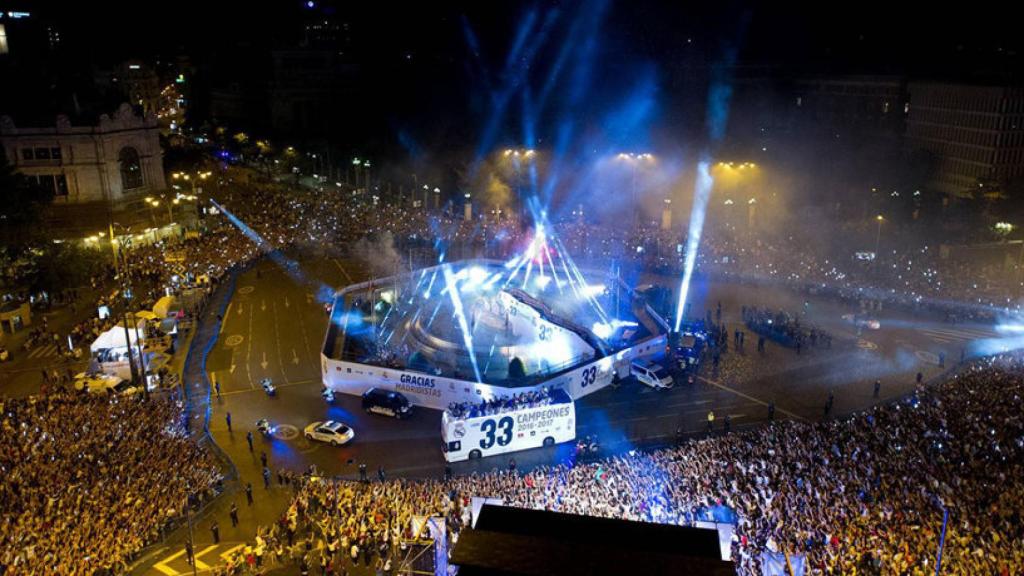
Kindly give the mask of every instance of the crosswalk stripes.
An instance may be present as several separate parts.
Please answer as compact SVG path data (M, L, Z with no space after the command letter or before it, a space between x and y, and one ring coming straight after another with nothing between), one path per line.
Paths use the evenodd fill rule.
M946 343L953 342L962 342L995 337L996 333L990 330L974 328L925 328L920 331L932 340L938 342Z
M48 344L48 345L33 348L27 355L28 358L34 358L53 357L58 355L58 347L54 344Z

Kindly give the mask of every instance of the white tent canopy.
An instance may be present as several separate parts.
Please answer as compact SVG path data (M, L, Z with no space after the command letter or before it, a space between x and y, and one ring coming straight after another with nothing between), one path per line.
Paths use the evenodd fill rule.
M109 349L126 348L129 343L134 346L138 338L142 337L145 332L145 320L138 323L138 330L128 328L127 335L128 340L126 340L126 332L123 324L119 324L99 335L95 341L90 346L90 351L95 352L102 350Z

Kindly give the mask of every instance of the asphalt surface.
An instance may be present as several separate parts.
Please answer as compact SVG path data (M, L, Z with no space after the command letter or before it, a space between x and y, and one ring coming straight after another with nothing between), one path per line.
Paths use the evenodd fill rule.
M220 383L220 398L212 393L210 427L211 436L238 468L239 486L253 485L254 504L248 507L243 491L233 491L194 526L197 551L208 550L209 566L239 542L252 540L257 526L275 522L289 500L290 490L276 484L276 474L281 468L301 472L313 464L325 475L357 478L359 464L365 464L372 477L381 466L388 476L441 477L445 464L440 451L440 412L419 408L411 419L401 421L362 412L359 398L338 394L332 406L321 398L319 354L328 318L318 294L370 278L370 271L363 262L310 255L285 266L269 259L240 274L205 367L212 381ZM918 370L928 379L942 372L936 357L942 351L952 365L967 341L995 334L989 327L956 325L913 318L904 313L880 312L881 329L860 334L841 317L852 310L831 300L803 296L782 288L719 284L697 284L692 295L694 311L714 310L720 300L731 342L716 372L707 361L694 385L679 383L670 391L656 391L627 379L620 388L602 390L577 402L577 436L597 435L605 453L672 441L679 430L688 436L705 435L709 410L715 413L715 433L722 433L726 415L735 431L759 425L768 419L767 403L775 402L777 419L822 420L829 390L836 396L831 418L910 392ZM831 349L805 348L799 353L769 341L764 352L756 351L757 336L747 333L744 348L735 347L732 336L744 305L782 308L801 315L801 321L830 331L835 338ZM305 439L301 432L308 423L329 419L342 421L355 429L355 441L337 448ZM176 544L161 549L139 573L175 575L186 571ZM573 455L571 445L514 453L519 469L566 460ZM506 467L508 455L452 465L455 474ZM233 529L224 511L230 499L239 505L241 525ZM263 437L255 431L255 421L266 417L276 426L273 436ZM278 386L276 397L268 397L260 388L260 380L269 377ZM261 457L264 452L272 475L270 487L264 487ZM218 520L222 542L214 547L209 525ZM881 395L876 400L871 391L876 377L882 381ZM674 284L675 278L644 278ZM251 451L246 433L254 434ZM231 431L225 416L231 413Z

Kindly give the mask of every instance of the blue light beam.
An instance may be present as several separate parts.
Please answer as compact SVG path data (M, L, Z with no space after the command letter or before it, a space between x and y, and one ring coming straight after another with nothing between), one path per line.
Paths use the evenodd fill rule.
M675 318L674 331L678 332L682 321L699 245L707 209L713 186L713 179L709 172L710 160L703 160L698 165L695 187L684 257L684 272L681 282Z

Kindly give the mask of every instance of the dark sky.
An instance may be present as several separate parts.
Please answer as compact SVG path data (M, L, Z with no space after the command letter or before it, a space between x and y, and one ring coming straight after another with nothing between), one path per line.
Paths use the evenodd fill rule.
M672 56L687 37L711 47L725 40L742 44L740 62L873 70L881 68L922 73L941 69L944 60L959 53L989 59L1020 49L1020 36L1006 3L960 3L954 11L934 2L783 3L699 2L630 0L612 3L604 32L606 39L642 56L660 60ZM201 55L212 46L236 37L284 36L295 20L309 14L303 1L285 0L254 2L181 0L167 3L121 2L76 2L29 0L2 0L0 8L32 10L56 19L70 37L89 40L82 48L100 58L121 56L127 50L142 53L173 51L180 46ZM580 2L335 2L318 3L314 10L333 9L339 17L352 22L356 36L368 59L388 59L390 51L407 50L443 53L461 59L466 49L459 22L465 16L472 24L483 46L496 56L508 45L523 14L532 8L572 13L588 6ZM745 19L750 23L738 34L737 25Z
M611 0L598 18L591 18L601 5L601 0L520 2L491 1L425 2L315 0L311 10L304 0L132 2L0 0L2 10L27 10L56 23L67 49L64 57L101 67L133 57L152 58L184 53L201 66L242 42L252 47L293 44L305 19L324 13L350 25L351 44L345 49L359 68L359 97L349 105L367 122L366 133L387 133L392 143L408 135L416 147L450 148L461 140L480 141L482 125L495 110L495 95L505 90L516 94L510 108L524 107L519 88L526 85L534 97L554 70L561 48L571 44L575 54L583 51L589 38L593 43L589 76L577 73L580 61L571 58L562 69L545 112L539 112L540 138L553 137L566 111L575 116L577 132L589 129L587 122L607 122L612 107L622 116L643 104L645 85L653 84L661 121L700 124L680 111L706 99L702 88L715 65L768 66L778 73L903 74L920 77L984 80L999 76L1020 78L1020 35L1013 28L1016 20L997 4L960 4L955 12L938 3L861 2L847 3L710 2ZM519 29L532 12L539 23L552 14L552 25L545 35L534 25L526 43L538 43L536 56L512 64L527 67L520 83L509 78L507 58ZM524 115L512 111L501 131L505 138L518 138L522 128L514 124ZM584 85L587 97L574 99L571 92ZM471 48L467 30L476 38L476 50ZM582 23L584 31L575 38L572 31Z

